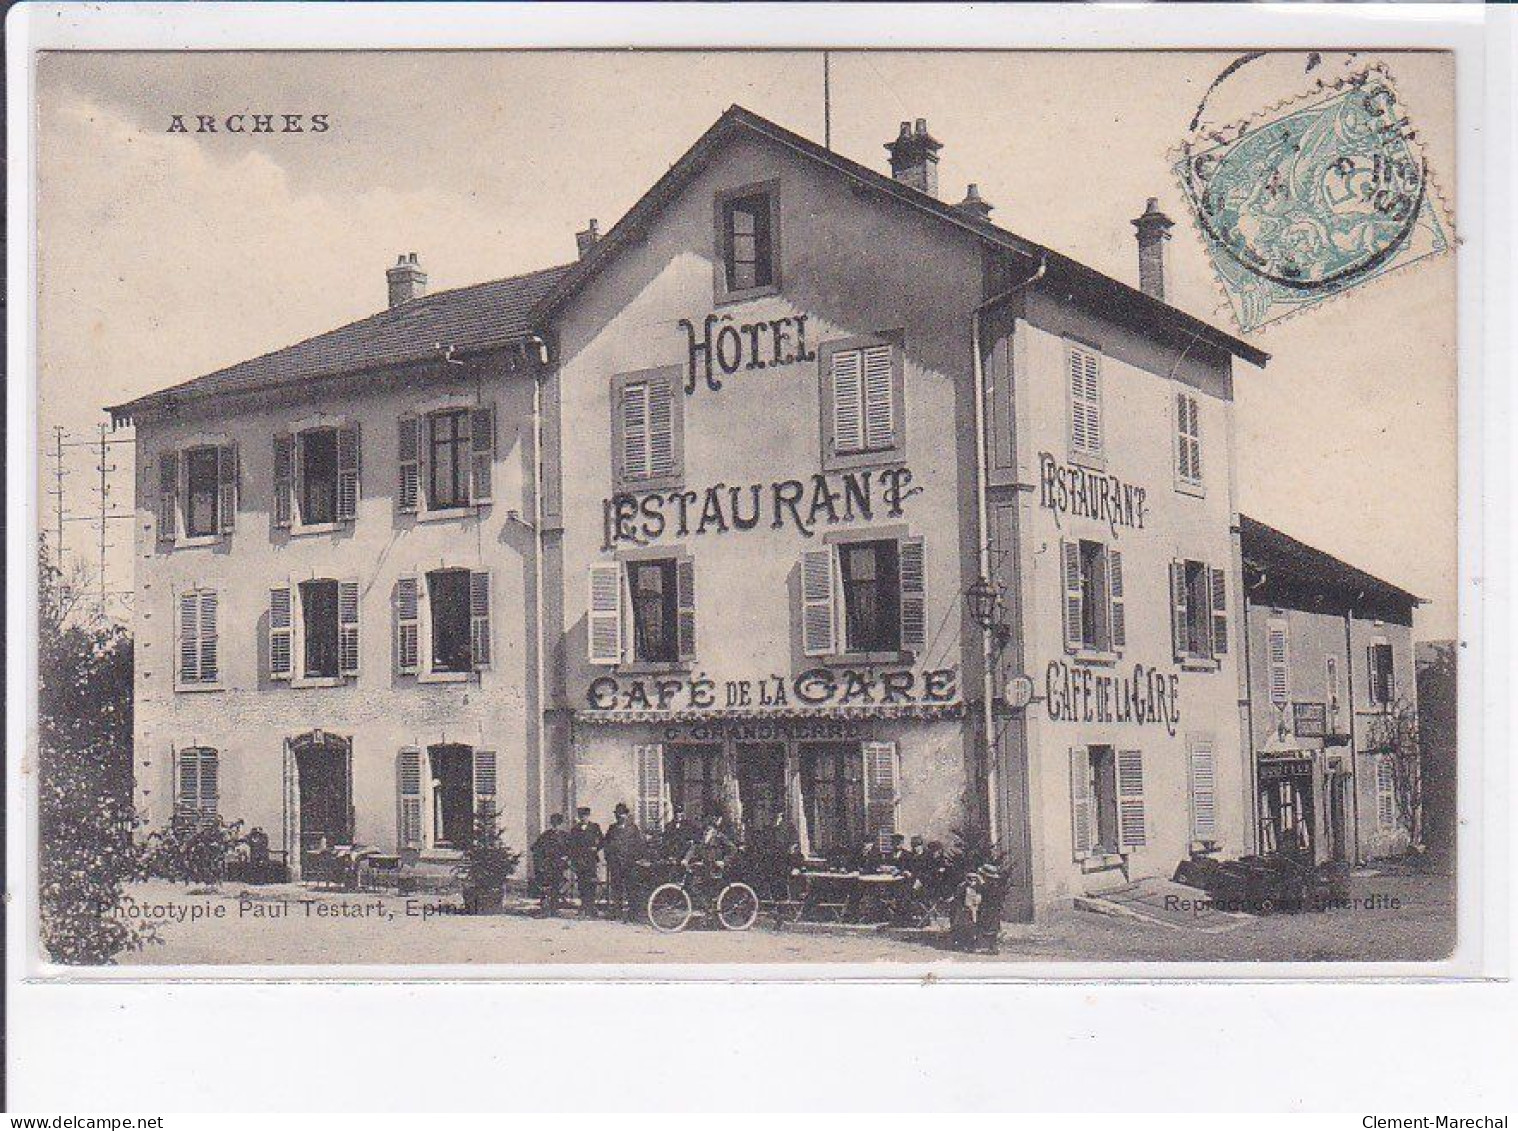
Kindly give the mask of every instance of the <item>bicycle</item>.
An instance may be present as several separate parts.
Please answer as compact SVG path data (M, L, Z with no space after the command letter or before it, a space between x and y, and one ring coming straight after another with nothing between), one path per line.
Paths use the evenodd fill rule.
M741 881L725 881L722 868L718 867L709 879L700 875L692 868L685 866L678 880L662 882L650 892L645 905L648 920L655 929L663 933L679 933L698 915L715 918L724 930L747 931L754 923L759 915L760 901L755 889Z

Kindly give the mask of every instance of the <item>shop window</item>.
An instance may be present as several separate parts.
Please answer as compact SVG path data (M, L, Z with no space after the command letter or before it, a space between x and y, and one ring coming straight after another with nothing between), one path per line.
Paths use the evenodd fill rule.
M175 752L175 767L174 823L182 827L216 823L219 798L219 754L214 748L190 747Z
M1122 553L1114 548L1089 540L1067 540L1062 543L1063 624L1066 650L1077 653L1110 654L1126 647L1126 621Z
M801 565L801 627L804 653L809 656L888 654L921 651L926 645L925 556L922 538L847 541L804 553Z
M1071 790L1074 851L1077 860L1130 853L1148 843L1143 760L1141 751L1115 749L1108 745L1075 746L1071 752Z
M1197 489L1202 487L1201 438L1198 397L1188 392L1177 392L1175 400L1175 474L1178 487Z
M823 425L823 465L828 471L899 460L904 454L903 360L904 337L899 331L824 343L820 350L821 406Z
M1102 388L1102 372L1099 353L1074 343L1067 343L1068 406L1070 450L1073 462L1100 462L1104 451Z
M680 372L676 366L619 375L612 382L612 403L613 469L616 488L620 491L637 491L669 488L679 484L682 474L683 442L683 402L679 392Z
M684 557L634 559L623 562L594 563L590 570L588 629L589 658L592 663L613 665L624 663L687 663L696 657L695 567L692 559Z
M723 804L721 774L721 748L717 746L693 746L667 745L664 749L663 777L672 813L682 813L693 821L702 822Z
M1227 600L1227 582L1225 572L1197 561L1177 560L1171 563L1172 629L1174 655L1179 660L1211 661L1227 653L1228 647Z
M278 680L330 680L359 674L359 592L357 580L312 579L293 585L271 587L268 611L268 677Z
M771 288L777 285L777 217L773 192L741 190L719 198L719 217L725 290L730 296Z
M1379 641L1370 645L1367 656L1370 700L1373 706L1389 706L1395 701L1395 684L1394 653L1392 647L1389 643Z
M176 626L178 641L178 666L176 684L181 689L220 686L218 615L219 599L217 591L202 589L181 593L178 598L178 618Z
M803 805L813 852L823 856L833 856L858 851L866 837L866 815L862 748L859 744L803 745L801 752Z

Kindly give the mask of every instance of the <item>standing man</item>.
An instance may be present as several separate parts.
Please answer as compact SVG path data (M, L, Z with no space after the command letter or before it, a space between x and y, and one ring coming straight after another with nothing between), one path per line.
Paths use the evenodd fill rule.
M565 870L569 860L568 843L562 814L554 813L549 817L549 826L532 845L534 879L540 899L540 913L547 917L554 917L558 913Z
M582 917L594 917L600 846L602 839L602 829L590 819L591 811L589 807L580 806L576 811L576 820L568 834L568 845L570 864L574 871L580 899L580 913Z
M643 853L644 845L642 832L632 819L629 807L620 801L614 808L614 822L606 831L601 843L607 866L611 911L613 915L620 913L624 922L631 922L633 913L633 891L636 866Z

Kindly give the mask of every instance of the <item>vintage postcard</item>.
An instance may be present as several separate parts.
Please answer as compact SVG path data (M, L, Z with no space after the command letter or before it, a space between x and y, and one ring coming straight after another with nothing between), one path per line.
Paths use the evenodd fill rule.
M1332 964L1443 963L1457 950L1456 676L1458 648L1456 56L1441 50L795 50L43 51L35 64L37 705L35 970L53 977L103 965L139 975L306 969L534 971L832 966L1018 976L1046 964Z

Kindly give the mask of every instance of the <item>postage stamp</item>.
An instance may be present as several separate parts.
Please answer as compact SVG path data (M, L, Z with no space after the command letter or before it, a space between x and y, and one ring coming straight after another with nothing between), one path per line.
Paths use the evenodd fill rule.
M1354 75L1304 98L1284 103L1251 120L1189 140L1174 168L1238 327L1250 332L1317 305L1379 277L1448 250L1452 235L1447 219L1441 216L1427 163L1417 147L1417 133L1398 97L1389 74L1379 68Z

